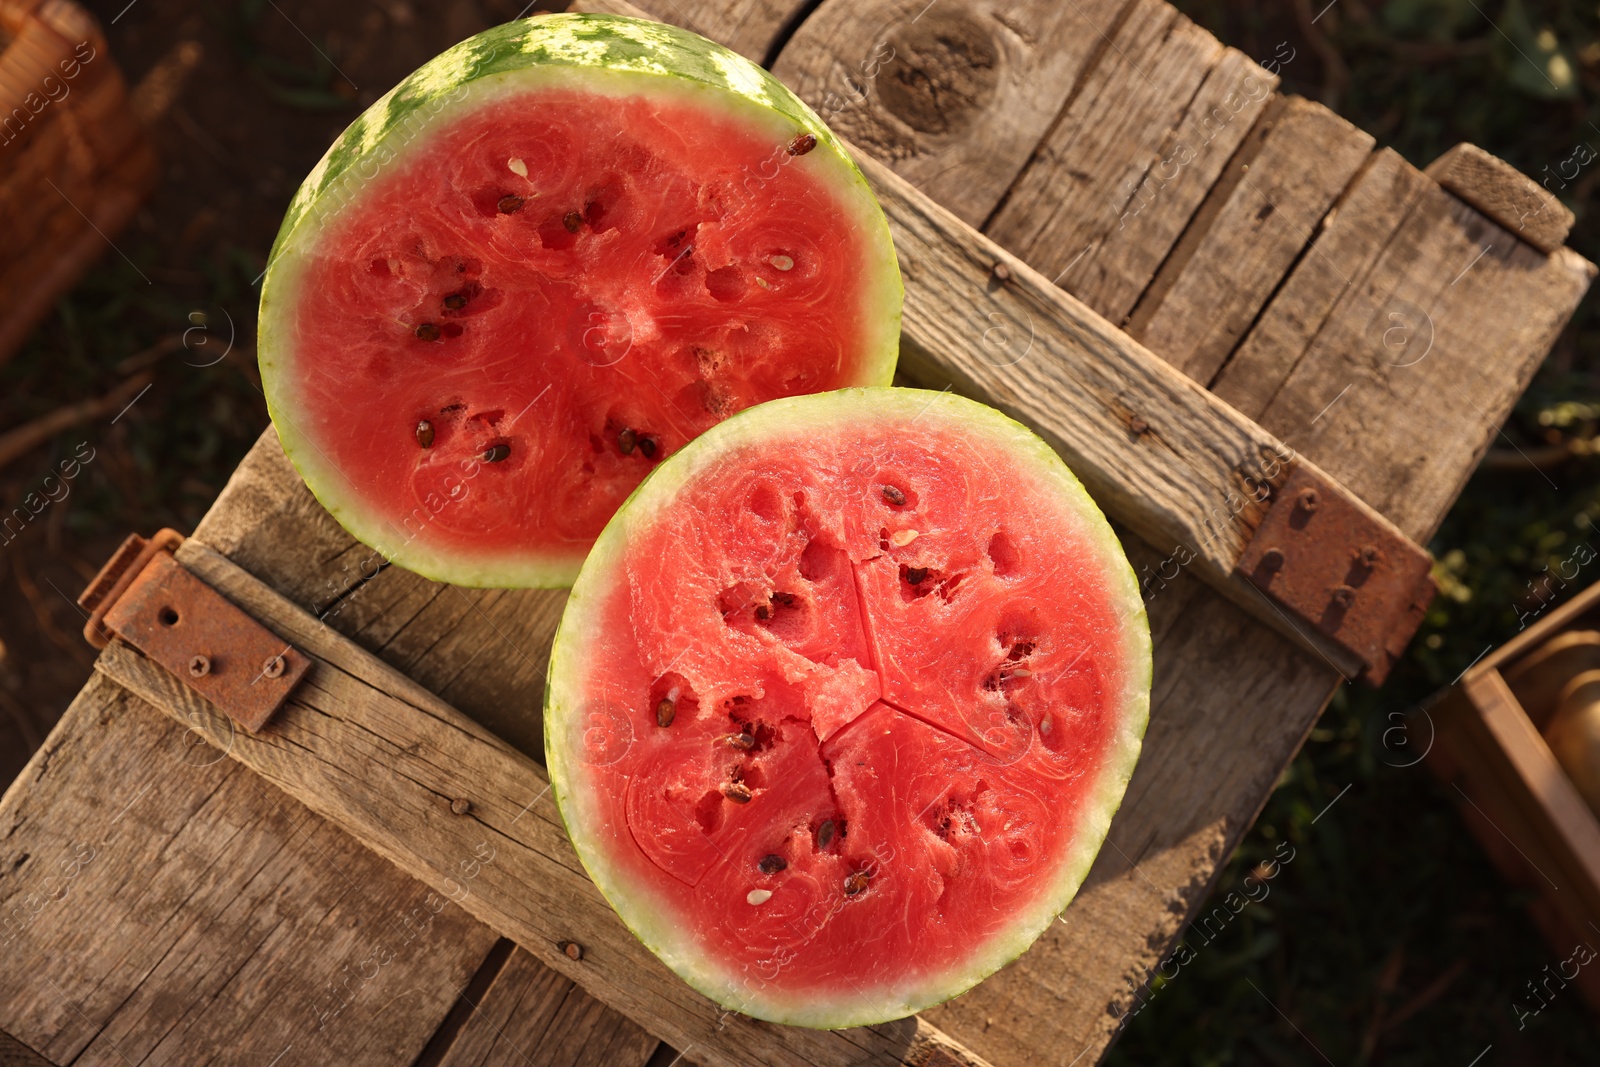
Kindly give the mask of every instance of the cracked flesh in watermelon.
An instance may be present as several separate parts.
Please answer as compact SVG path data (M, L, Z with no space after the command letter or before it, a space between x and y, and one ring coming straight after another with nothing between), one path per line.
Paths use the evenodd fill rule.
M675 27L604 16L558 15L509 24L464 42L418 71L350 127L308 179L287 216L263 284L259 349L263 384L282 443L316 495L349 531L396 562L431 577L472 585L568 585L604 522L656 464L725 416L774 397L889 381L897 353L901 287L886 222L865 181L817 116L755 64Z
M1039 437L991 409L955 396L903 389L866 389L772 401L718 425L656 472L607 526L575 586L553 649L545 722L547 765L564 819L586 868L632 930L684 979L730 1009L772 1021L822 1027L860 1025L906 1016L963 991L1022 952L1064 908L1085 876L1134 767L1148 712L1151 646L1141 598L1120 544L1076 479Z

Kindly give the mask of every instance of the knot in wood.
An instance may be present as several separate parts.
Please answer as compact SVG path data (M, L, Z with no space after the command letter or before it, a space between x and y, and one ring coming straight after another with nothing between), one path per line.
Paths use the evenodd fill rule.
M884 107L899 120L921 134L954 135L970 126L992 99L998 81L999 54L988 27L967 11L933 9L915 21L898 29L887 39L895 57L878 74L878 96Z

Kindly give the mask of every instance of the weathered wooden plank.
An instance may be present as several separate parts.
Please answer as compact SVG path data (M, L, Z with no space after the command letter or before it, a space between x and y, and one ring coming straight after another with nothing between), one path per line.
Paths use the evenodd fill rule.
M570 844L541 768L434 695L333 631L211 549L192 539L179 548L178 560L313 659L313 667L269 728L257 736L233 730L230 721L176 678L117 641L97 660L97 670L195 729L238 761L416 877L598 998L709 1067L760 1064L855 1065L916 1063L936 1048L973 1067L983 1065L931 1026L917 1019L845 1031L778 1030L725 1011L674 976L622 923L587 876ZM569 940L582 945L582 961L570 959L558 945ZM451 811L456 798L471 802L465 816Z
M1390 148L1376 151L1338 204L1328 214L1310 251L1303 257L1216 379L1212 391L1249 417L1259 419L1348 288L1363 279L1430 182Z
M1320 105L1297 97L1276 97L1232 161L1132 313L1127 329L1150 349L1199 382L1209 383L1313 236L1314 229L1371 152L1374 139Z
M1591 282L1595 267L1567 248L1545 256L1430 182L1370 268L1346 287L1337 305L1261 416L1262 425L1291 440L1298 452L1319 458L1348 487L1389 516L1410 538L1427 541ZM1384 441L1385 461L1375 465L1369 459L1375 438Z
M565 1067L643 1067L661 1043L631 1022L608 1011L569 979L545 967L527 952L517 948L481 999L472 1005L472 1013L437 1067L514 1067L534 1063Z
M28 1046L4 1031L0 1031L0 1067L56 1067L51 1061L41 1056Z
M657 15L660 19L693 31L721 43L758 63L765 63L770 52L783 32L805 13L810 0L659 0ZM604 10L573 4L571 10Z
M384 1066L413 1059L494 937L471 918L264 782L121 689L96 675L0 803L0 1011L5 1029L56 1062L209 1063L224 1048L233 1059L290 1066L331 1062Z
M985 228L987 234L1113 322L1122 321L1270 97L1277 80L1237 51L1228 49L1161 0L1136 0L1058 123L1050 131Z
M1426 167L1427 175L1501 226L1545 253L1553 252L1564 244L1575 220L1573 212L1552 193L1528 176L1475 145L1459 143ZM1573 163L1575 172L1581 167L1576 159L1567 161ZM1594 151L1583 144L1592 162Z
M895 170L974 227L982 226L1122 21L1130 0L1029 0L931 4L924 0L833 0L824 4L801 25L773 65L774 72L818 112L831 128ZM649 5L658 15L669 5L662 2Z

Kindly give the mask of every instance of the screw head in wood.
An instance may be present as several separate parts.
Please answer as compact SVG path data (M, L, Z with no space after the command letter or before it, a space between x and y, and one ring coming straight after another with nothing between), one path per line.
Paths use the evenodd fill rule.
M188 669L192 677L199 678L208 675L211 669L211 662L208 657L202 654L196 654L189 662Z
M1128 425L1129 431L1137 436L1141 436L1149 431L1149 424L1140 416L1135 415L1130 418Z
M1355 597L1355 590L1347 585L1339 585L1332 590L1331 599L1334 606L1343 609L1350 607Z
M457 815L465 815L470 811L471 807L470 801L464 798L456 798L451 801L450 810Z
M277 678L282 676L286 668L285 660L280 654L266 660L262 668L262 674L268 678Z
M583 956L583 949L578 943L571 941L560 942L560 946L566 956L575 961L581 960Z
M993 265L991 269L992 276L999 282L1004 283L1010 280L1012 275L1008 267L1004 262L996 261Z

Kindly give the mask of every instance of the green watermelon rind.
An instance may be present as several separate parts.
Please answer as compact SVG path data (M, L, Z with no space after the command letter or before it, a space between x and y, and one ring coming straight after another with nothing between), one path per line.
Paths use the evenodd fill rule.
M562 556L509 553L471 561L456 551L437 551L417 539L416 532L375 515L348 477L295 422L297 376L295 347L292 320L297 284L323 230L348 205L360 205L362 188L460 114L504 94L562 81L593 93L677 93L772 127L775 150L803 130L817 137L817 147L802 157L776 157L773 165L799 165L828 174L829 184L856 215L850 222L875 239L880 267L862 272L865 306L882 311L867 317L877 336L866 338L866 350L875 355L861 373L862 385L887 385L897 361L903 289L887 222L872 191L842 145L815 112L761 67L713 42L667 24L601 14L557 14L508 23L463 41L421 67L364 112L333 144L294 196L269 257L260 300L258 351L263 391L283 448L319 501L348 532L392 561L423 576L460 585L492 587L559 587L571 585L583 560L581 549ZM424 528L432 517L419 505L405 520ZM767 174L756 173L755 196Z
M992 408L954 394L902 388L852 388L825 393L779 399L745 410L706 432L652 472L611 519L596 542L574 586L554 640L549 665L544 714L546 761L553 796L582 863L604 896L635 935L689 985L727 1009L775 1023L822 1029L871 1025L915 1014L963 993L1025 952L1073 900L1101 847L1133 773L1148 721L1152 663L1148 622L1137 580L1115 533L1081 483L1049 445L1028 428ZM902 990L864 991L843 982L839 997L804 999L778 991L766 996L746 979L711 963L686 940L670 912L613 867L586 829L585 793L574 788L567 756L581 745L582 670L563 670L568 661L581 664L584 645L604 635L592 613L610 586L632 532L645 529L686 484L734 450L849 422L905 415L949 419L965 431L983 434L1035 466L1042 481L1060 494L1099 550L1112 600L1122 605L1128 671L1119 732L1107 755L1099 783L1085 803L1077 847L1054 886L1001 937L996 937L963 967Z

